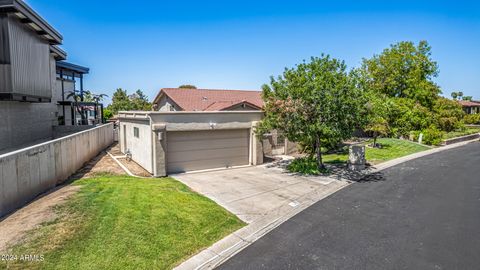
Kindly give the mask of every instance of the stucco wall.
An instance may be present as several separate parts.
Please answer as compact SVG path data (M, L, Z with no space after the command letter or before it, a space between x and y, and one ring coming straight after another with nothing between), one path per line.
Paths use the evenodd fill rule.
M52 188L59 183L64 181L84 165L88 161L94 157L101 151L113 143L113 124L109 124L78 133L66 137L5 154L0 156L0 204L0 217L26 204L40 194Z
M262 119L264 113L257 111L245 112L233 111L211 112L150 112L133 111L129 112L119 112L120 128L120 141L121 149L124 154L128 148L132 154L132 159L138 163L148 171L156 176L166 176L166 154L169 137L169 132L180 131L195 131L216 130L243 129L252 131L254 126ZM257 165L263 163L263 152L261 142L257 140L257 136L252 133L250 136L251 139L249 156L250 164ZM139 138L134 138L133 127L138 127L140 132Z
M181 109L172 102L168 97L164 95L160 99L157 103L157 111L165 112L172 111L180 111Z
M124 154L128 149L132 155L132 159L144 168L151 173L153 173L152 148L152 132L149 121L133 121L129 122L121 121L120 128L120 135L121 149ZM138 128L139 132L139 136L138 138L134 136L134 128Z
M220 112L176 112L166 113L156 112L148 113L154 123L168 123L167 127L167 131L196 130L225 129L233 129L250 128L252 122L259 121L262 119L264 113L257 111L242 112L238 111L224 111Z

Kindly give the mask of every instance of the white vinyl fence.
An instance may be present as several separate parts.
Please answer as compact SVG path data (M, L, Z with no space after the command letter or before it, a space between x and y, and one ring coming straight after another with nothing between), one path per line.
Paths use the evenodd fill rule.
M65 180L79 169L87 162L113 143L113 124L107 124L101 126L47 142L1 155L0 156L0 217L26 204L40 194L54 187Z

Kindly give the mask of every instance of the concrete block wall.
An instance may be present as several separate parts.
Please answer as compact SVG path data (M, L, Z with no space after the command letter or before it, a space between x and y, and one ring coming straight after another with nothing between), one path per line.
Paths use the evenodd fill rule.
M53 138L58 138L70 135L71 134L83 131L94 128L96 126L90 125L91 126L86 125L78 126L67 125L63 125L61 126L54 126L53 129Z
M52 126L57 125L56 106L52 103L28 103L4 101L0 101L0 151L7 149L13 148L43 139L51 139L53 136Z
M108 124L62 138L12 152L0 156L0 217L5 215L26 204L40 194L54 187L65 180L79 169L87 162L104 149L113 143L113 124Z

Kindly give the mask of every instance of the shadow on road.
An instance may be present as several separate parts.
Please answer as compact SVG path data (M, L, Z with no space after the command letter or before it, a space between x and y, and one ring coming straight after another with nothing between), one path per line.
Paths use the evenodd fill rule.
M330 163L325 165L329 171L329 173L323 174L323 176L335 178L339 180L344 180L361 183L376 182L385 181L386 179L382 172L374 172L371 167L367 167L364 171L355 171L349 170L347 165L344 163ZM292 160L286 159L279 159L269 158L265 166L267 168L278 168L283 170L287 173L286 169ZM291 173L291 174L310 177L309 176L296 173Z

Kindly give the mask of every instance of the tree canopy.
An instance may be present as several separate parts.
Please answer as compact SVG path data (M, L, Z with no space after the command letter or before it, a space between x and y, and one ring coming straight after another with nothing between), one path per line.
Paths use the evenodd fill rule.
M364 88L375 92L384 94L389 97L404 98L411 99L428 108L432 108L436 99L441 92L440 88L434 83L432 79L438 76L438 65L431 57L431 48L426 41L420 41L417 46L412 42L400 42L393 45L386 49L379 55L375 55L369 59L364 59L361 69L364 79Z
M186 84L182 85L181 85L177 88L188 89L196 89L198 88L194 85Z
M360 126L364 100L361 91L355 87L355 82L348 73L344 62L323 54L321 57L312 57L309 62L304 62L291 69L285 69L283 75L276 78L272 77L269 85L263 85L263 98L265 102L265 117L258 128L258 132L262 134L273 129L281 131L289 140L301 143L311 156L315 155L320 169L324 167L321 156L321 147L330 148L345 139L350 138L355 128Z
M107 107L113 114L117 114L119 110L120 111L141 110L145 111L151 110L152 104L148 101L148 97L140 90L138 90L134 93L128 96L127 90L123 90L122 88L118 88L114 93L112 97L112 103Z
M413 131L422 131L433 128L448 131L461 127L463 114L461 108L456 101L451 101L440 96L441 92L440 88L433 82L433 78L437 77L439 72L437 63L431 58L431 48L426 41L420 41L417 46L412 42L402 42L392 45L380 54L368 59L364 59L361 67L355 71L358 79L358 85L368 97L372 106L368 120L367 130L378 129L385 131L384 127L388 125L388 134L394 136L402 136L407 137ZM463 96L463 92L453 92L451 96L455 99Z

